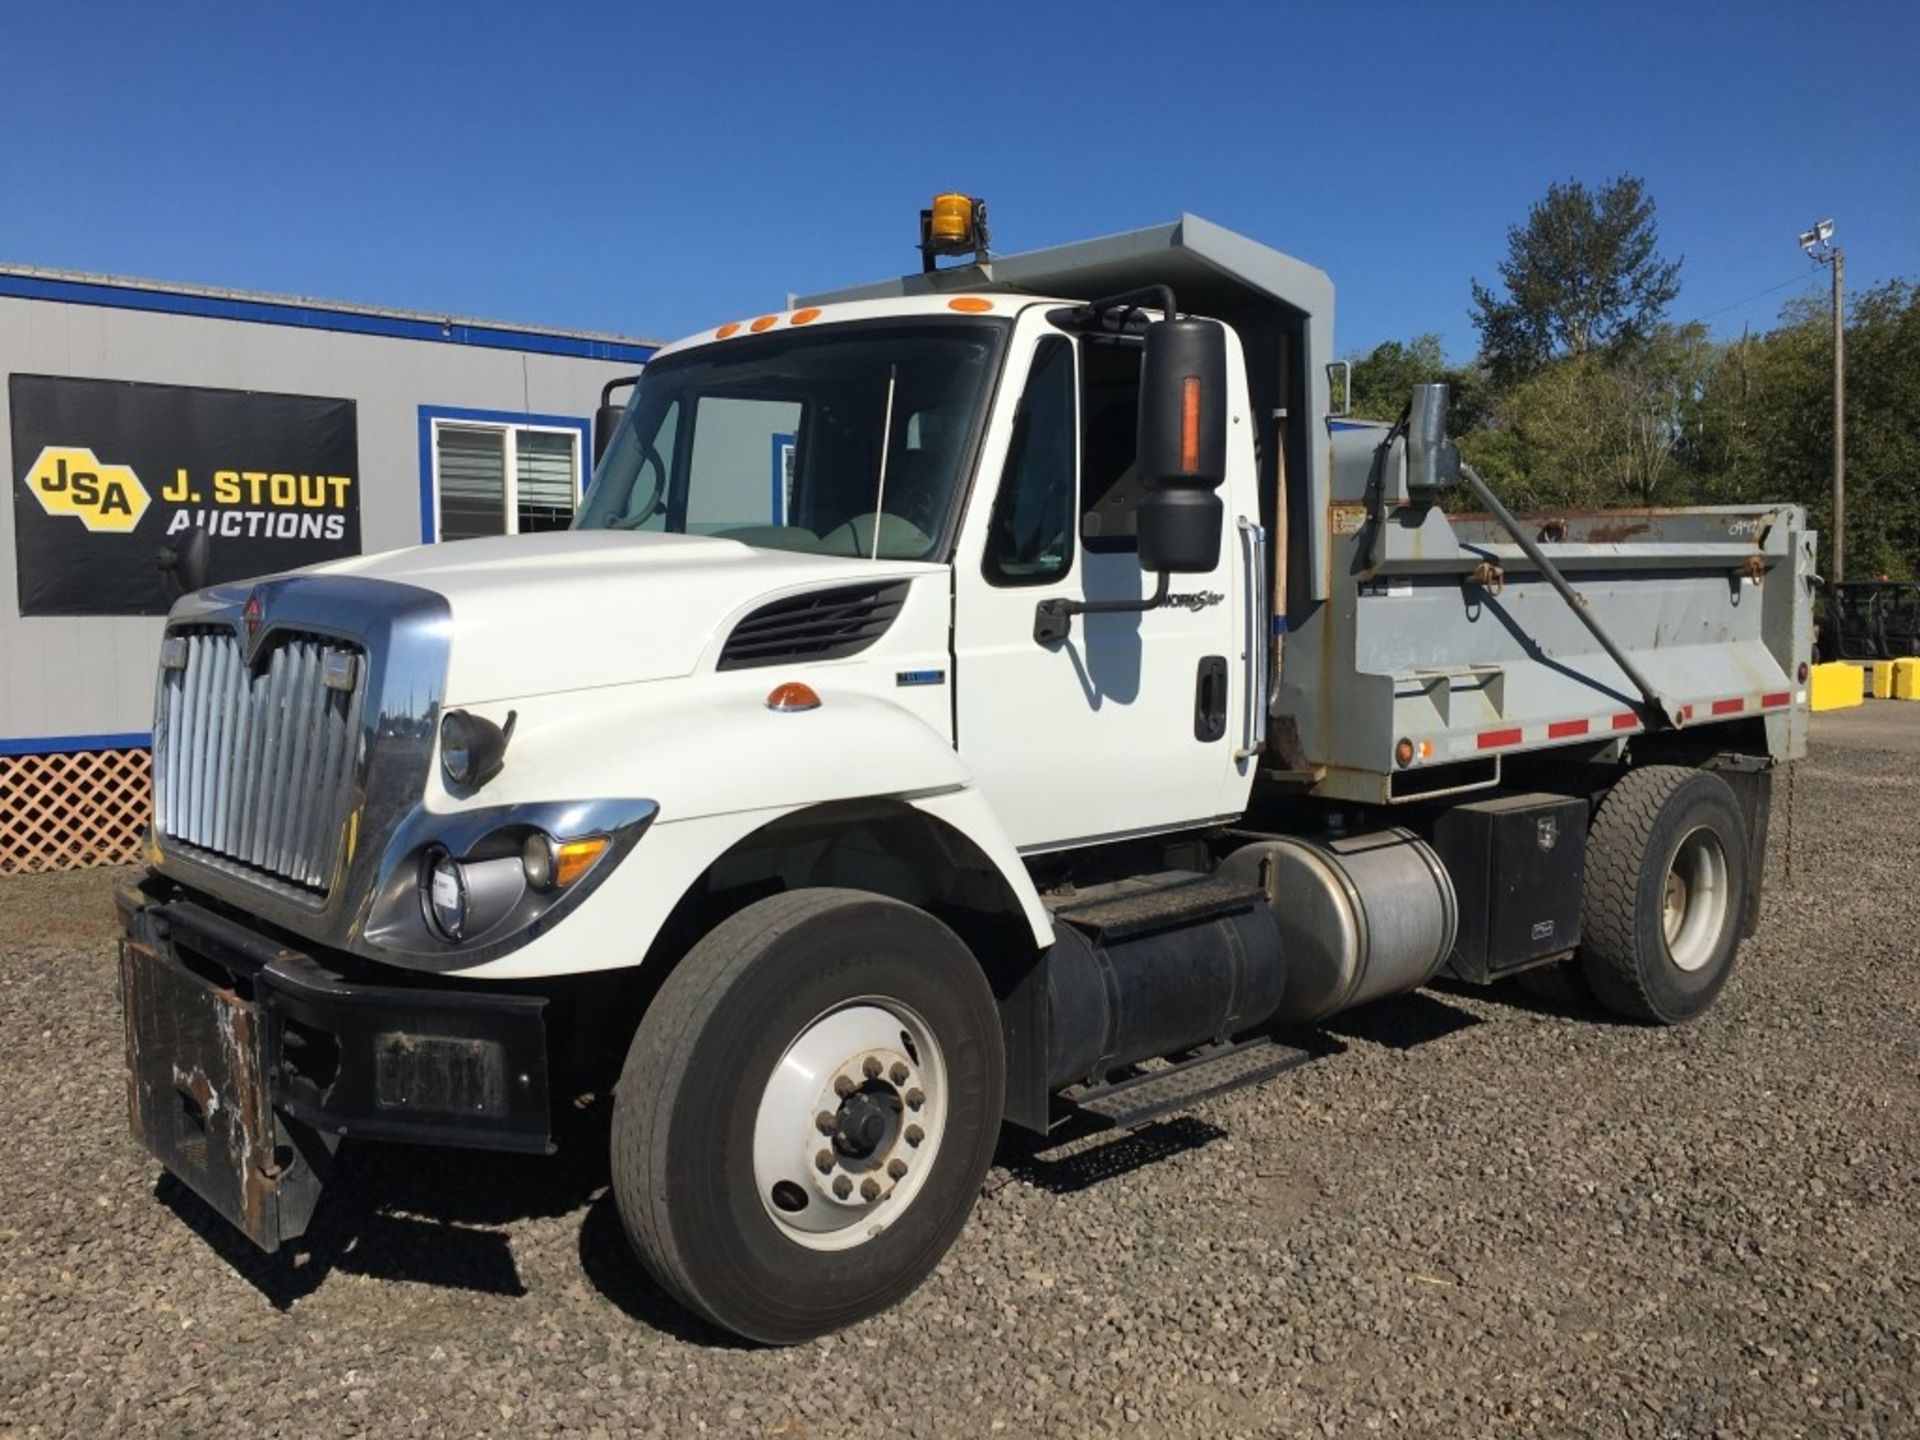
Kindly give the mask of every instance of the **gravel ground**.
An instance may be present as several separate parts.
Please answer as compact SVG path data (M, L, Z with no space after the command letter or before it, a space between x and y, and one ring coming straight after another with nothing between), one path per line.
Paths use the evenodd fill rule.
M740 1347L684 1318L654 1291L624 1249L591 1114L563 1156L545 1162L374 1147L351 1152L301 1259L252 1254L126 1138L107 874L0 882L0 1135L0 1435L622 1434L782 1436L1488 1434L1675 1435L1920 1434L1920 910L1910 846L1920 812L1920 708L1884 704L1817 719L1814 752L1796 780L1790 884L1783 794L1764 926L1716 1010L1696 1026L1663 1032L1535 1008L1502 991L1437 990L1345 1017L1330 1058L1103 1148L1063 1155L1006 1144L972 1224L936 1276L898 1310L831 1339L776 1353Z

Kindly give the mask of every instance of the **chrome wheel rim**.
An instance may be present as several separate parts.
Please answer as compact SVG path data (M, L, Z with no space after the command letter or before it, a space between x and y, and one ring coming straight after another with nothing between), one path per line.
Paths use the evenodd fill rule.
M754 1181L765 1211L786 1237L813 1250L845 1250L881 1234L911 1205L930 1174L943 1137L947 1114L947 1082L943 1056L925 1019L897 1000L864 996L821 1014L794 1037L766 1081L756 1115L753 1139Z
M1662 908L1663 936L1670 959L1681 971L1697 972L1708 964L1718 949L1730 912L1730 868L1719 836L1709 828L1699 827L1682 837L1668 866Z

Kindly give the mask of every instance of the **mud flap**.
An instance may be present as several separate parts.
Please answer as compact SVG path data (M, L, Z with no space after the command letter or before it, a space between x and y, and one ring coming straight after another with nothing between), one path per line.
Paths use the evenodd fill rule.
M132 1132L163 1165L266 1252L303 1233L319 1197L334 1141L273 1109L263 1044L264 1017L258 1005L232 988L193 971L174 956L141 940L124 940L120 948L120 975L126 1021L129 1115Z

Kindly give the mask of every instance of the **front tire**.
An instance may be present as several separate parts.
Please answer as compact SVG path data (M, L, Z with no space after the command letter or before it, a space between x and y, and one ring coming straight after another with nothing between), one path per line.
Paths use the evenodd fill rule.
M972 954L945 925L913 907L861 892L810 888L765 899L728 918L695 946L664 983L635 1035L615 1100L611 1159L615 1200L636 1253L655 1279L683 1304L723 1328L766 1344L791 1344L838 1329L899 1302L934 1268L965 1224L992 1158L1005 1089L996 1003Z
M1710 1007L1731 974L1747 903L1749 846L1745 823L1730 787L1712 772L1673 766L1650 766L1628 772L1604 798L1589 833L1579 961L1583 976L1603 1006L1627 1018L1668 1025L1689 1021Z

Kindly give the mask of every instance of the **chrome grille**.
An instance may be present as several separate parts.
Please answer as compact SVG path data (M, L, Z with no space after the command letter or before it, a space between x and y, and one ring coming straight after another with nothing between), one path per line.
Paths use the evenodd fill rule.
M154 745L156 829L164 836L324 894L330 881L343 817L353 784L365 666L357 649L330 639L292 633L272 636L263 664L250 665L236 636L223 630L172 633L166 639Z

